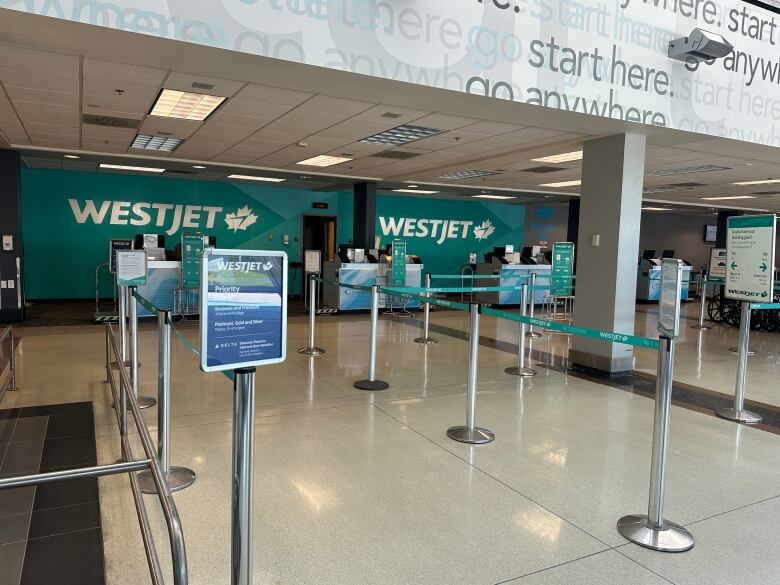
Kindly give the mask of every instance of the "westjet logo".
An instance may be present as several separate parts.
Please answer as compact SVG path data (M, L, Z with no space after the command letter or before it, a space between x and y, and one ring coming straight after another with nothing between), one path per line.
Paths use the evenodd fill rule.
M472 235L478 240L484 240L494 233L495 229L490 220L486 220L477 226L471 229L475 222L471 221L432 219L400 218L379 216L381 232L384 236L405 237L434 238L440 246L446 239L465 239Z
M76 199L68 199L74 217L78 224L85 224L89 222L95 225L101 225L107 221L110 225L154 226L165 230L166 234L170 236L182 229L214 229L217 216L225 211L222 207L141 202L134 203L127 201L103 201L97 204L91 199L80 201ZM247 205L235 212L226 214L225 223L234 233L239 230L245 231L259 219Z

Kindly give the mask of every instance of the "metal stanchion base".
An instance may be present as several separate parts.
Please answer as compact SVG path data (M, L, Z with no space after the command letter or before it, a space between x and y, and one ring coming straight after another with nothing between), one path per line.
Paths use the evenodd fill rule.
M712 327L707 325L699 325L697 324L691 327L692 329L701 330L708 330L712 329Z
M298 353L300 354L312 356L318 356L327 352L324 349L316 347L304 347L297 350Z
M516 366L504 368L505 373L512 375L523 377L532 377L537 375L539 373L535 370L527 367L522 369Z
M541 334L535 331L529 331L526 333L526 337L531 338L541 338L542 336Z
M731 347L730 349L729 347L729 352L736 354L740 353L737 347ZM747 354L750 356L755 355L758 353L754 350L748 349Z
M617 524L618 532L631 542L650 549L665 552L684 552L690 550L695 544L694 538L684 527L665 520L662 528L651 528L648 524L648 517L643 515L628 515L620 519Z
M409 319L413 317L414 315L410 312L405 310L400 312L393 314L395 318L402 319Z
M750 411L744 410L737 410L734 408L723 408L715 410L715 414L720 417L729 420L746 424L756 424L762 422L762 417L759 415Z
M430 337L419 337L414 339L414 342L421 344L427 344L438 343L438 339Z
M447 429L447 436L452 439L459 442L471 444L484 444L492 442L494 439L494 433L489 430L477 427L470 429L465 426L457 426Z
M110 364L112 369L119 369L119 362L115 361L114 361ZM127 368L131 368L131 361L128 360L124 362L124 366ZM139 365L140 367L140 362Z
M175 492L190 486L195 482L196 476L195 472L190 469L182 467L171 467L166 477L168 486L171 492ZM150 471L146 470L138 473L138 479L141 492L147 494L157 494L157 489Z
M138 408L142 409L146 409L156 405L157 403L156 399L146 396L139 396L137 399ZM115 403L112 402L111 407L115 409ZM127 411L131 409L128 402Z
M369 391L377 391L384 390L389 388L389 383L379 380L367 380L361 380L354 383L353 386L358 389Z

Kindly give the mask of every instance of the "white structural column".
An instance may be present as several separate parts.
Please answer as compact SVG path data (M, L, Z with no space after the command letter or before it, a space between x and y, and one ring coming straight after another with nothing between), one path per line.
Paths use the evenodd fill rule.
M584 143L578 239L579 243L577 269L575 325L628 334L634 333L637 269L645 159L645 136L636 134L622 134L592 140ZM569 358L574 364L610 373L633 370L635 361L632 347L583 337L575 337Z

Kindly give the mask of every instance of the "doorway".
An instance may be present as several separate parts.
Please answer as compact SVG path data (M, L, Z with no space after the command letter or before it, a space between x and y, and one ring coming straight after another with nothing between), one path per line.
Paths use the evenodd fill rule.
M321 263L334 261L335 259L337 244L336 240L337 228L337 217L325 215L303 215L302 243L301 258L303 259L306 250L319 250L321 253ZM306 275L302 275L301 282L301 294L303 294L303 281ZM322 263L319 268L322 275L323 268Z

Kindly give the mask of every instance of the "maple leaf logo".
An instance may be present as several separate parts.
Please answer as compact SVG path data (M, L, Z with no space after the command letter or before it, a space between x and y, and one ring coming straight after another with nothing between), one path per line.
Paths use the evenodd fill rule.
M234 233L240 230L246 231L248 227L257 222L258 217L253 213L252 209L247 206L244 206L235 212L226 214L225 221L228 225L228 229L232 229Z
M479 240L484 240L491 236L494 232L495 228L490 220L484 220L481 225L475 226L474 231L475 237Z

